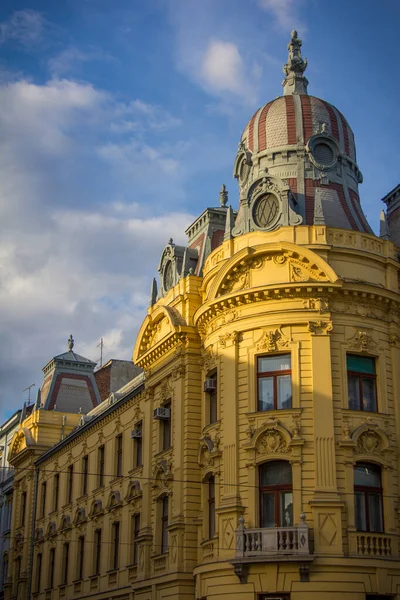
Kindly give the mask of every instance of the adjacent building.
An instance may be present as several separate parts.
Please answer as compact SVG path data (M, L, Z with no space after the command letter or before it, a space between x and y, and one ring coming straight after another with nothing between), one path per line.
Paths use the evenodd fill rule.
M352 129L340 111L326 101L309 95L300 39L293 30L284 71L283 95L259 108L244 129L233 169L240 188L238 211L228 206L226 189L222 187L219 207L207 208L187 230L188 246L167 243L159 264L159 282L153 281L150 306L134 346L133 363L143 371L99 403L92 376L93 362L61 354L45 370L46 390L12 439L9 462L18 468L15 480L6 598L126 600L217 600L228 596L234 600L374 600L400 598L399 511L400 365L400 305L397 212L398 188L384 198L389 211L382 215L381 238L374 235L361 208L359 186L362 181Z

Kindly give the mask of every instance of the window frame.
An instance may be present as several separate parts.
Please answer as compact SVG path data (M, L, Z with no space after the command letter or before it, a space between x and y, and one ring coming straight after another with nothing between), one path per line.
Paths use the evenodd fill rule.
M120 521L114 521L112 524L112 561L111 570L118 570L119 568L120 550L119 545L120 547Z
M132 516L132 537L133 541L132 546L132 565L138 565L138 538L140 530L140 513L134 513Z
M69 558L70 550L70 542L68 541L63 543L63 551L62 572L62 585L67 585L68 583Z
M121 433L116 436L115 441L116 448L115 449L115 471L116 477L123 477L123 434Z
M133 438L134 446L134 468L138 468L143 466L143 423L144 422L140 421L135 424L135 429L140 430L141 432L141 438Z
M59 502L60 479L60 474L57 472L54 476L53 481L53 509L54 511L58 510Z
M46 503L47 487L47 483L45 480L41 485L41 493L40 512L40 516L41 518L45 517L46 511Z
M94 532L94 547L95 553L94 551L93 576L100 576L101 566L101 554L102 532L102 528L97 528Z
M88 487L89 465L89 455L85 455L82 459L82 495L87 495L88 491Z
M75 465L71 464L67 466L67 479L66 500L66 504L70 504L72 503L73 493L73 482L74 466Z
M377 360L375 356L355 354L347 351L346 356L347 391L348 397L348 408L351 410L376 413L378 412L378 402L377 369ZM365 373L358 371L349 370L347 364L349 357L368 358L373 362L375 374ZM374 392L375 410L369 410L364 407L362 386L363 384L363 379L373 380L374 386ZM354 378L358 378L358 407L350 407L349 380L349 375Z
M167 419L161 419L161 436L162 437L161 444L161 451L169 450L172 446L172 401L170 400L164 404L163 403L163 407L170 410L170 417Z
M82 580L84 576L84 559L85 541L85 537L86 536L82 535L78 537L78 559L77 578L78 580Z
M261 354L255 355L256 369L256 385L257 403L256 408L257 412L269 412L275 410L289 410L293 408L293 373L292 352L283 352L285 353ZM282 408L278 408L278 396L277 377L284 375L290 375L291 393L292 391L290 406ZM289 369L274 371L259 371L259 360L263 358L280 358L289 357L291 369ZM260 379L266 379L269 378L273 378L273 408L262 409L260 402L260 388L259 383Z
M52 548L50 548L49 557L49 588L53 590L54 584L55 562L56 548L56 547Z
M25 526L26 517L27 501L27 492L23 491L21 495L21 503L20 526L23 527Z
M275 523L273 528L289 527L290 528L294 526L293 521L293 503L294 499L293 488L293 468L289 461L282 460L275 460L262 463L258 465L258 476L259 498L259 524L260 528L265 528L269 529L269 527L264 527L262 523L263 521L263 511L262 500L263 494L271 494L274 498L274 519ZM261 469L279 463L284 463L290 466L292 480L290 484L279 484L261 485ZM282 495L287 493L292 493L292 525L282 525L283 517L281 509L281 503Z
M364 462L360 461L355 464L353 472L355 482L355 474L357 465L367 468L371 468L379 469L380 486L367 486L354 483L354 509L356 530L361 532L370 533L384 533L385 531L383 498L382 475L382 469L380 465L373 463ZM372 530L370 520L370 506L369 499L373 496L378 496L380 500L379 505L381 522L382 526L381 530ZM356 498L357 494L363 494L364 502L366 529L357 529L357 517Z
M105 446L103 443L98 449L98 468L99 466L98 475L98 487L103 487L104 485L105 462Z
M213 539L216 534L216 505L215 482L215 478L212 474L207 481L208 503L208 539Z
M160 552L160 554L165 554L168 550L168 536L169 514L169 495L165 495L160 499L161 509L161 516L160 520L161 524Z

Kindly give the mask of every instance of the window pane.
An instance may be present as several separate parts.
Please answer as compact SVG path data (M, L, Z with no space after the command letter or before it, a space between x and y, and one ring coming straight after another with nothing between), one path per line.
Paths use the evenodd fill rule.
M274 399L273 382L273 378L266 378L258 378L259 396L259 405L258 409L261 411L274 410Z
M216 393L212 393L209 398L210 416L210 423L215 423L217 420L217 397Z
M376 407L375 378L363 378L362 381L363 408L366 411L376 412L377 408Z
M293 526L293 503L292 492L281 492L281 513L280 515L281 521L280 525L283 527L289 527Z
M367 529L366 517L365 496L363 492L355 492L355 526L358 531L366 531Z
M383 532L382 506L382 499L381 494L372 494L368 493L369 515L369 530L372 532Z
M349 408L355 410L360 410L359 387L359 378L355 376L348 375L348 392Z
M273 485L290 485L292 482L292 473L291 466L288 462L284 461L274 461L276 462L265 463L260 466L260 485L261 487Z
M370 357L366 357L354 355L347 355L347 370L362 373L375 374L375 359Z
M356 486L373 487L381 488L381 480L380 467L376 465L372 464L364 463L358 463L354 469L354 483Z
M261 493L261 527L275 527L275 495L272 491L272 493Z
M277 405L278 409L291 408L292 398L291 375L281 375L277 377L277 393L278 397L277 400Z
M289 354L287 355L274 356L266 357L258 357L258 373L266 372L270 372L286 370L291 370L291 355Z

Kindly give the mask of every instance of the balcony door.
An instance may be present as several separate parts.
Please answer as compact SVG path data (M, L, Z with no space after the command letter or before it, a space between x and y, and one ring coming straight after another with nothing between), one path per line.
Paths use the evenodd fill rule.
M259 469L260 509L260 527L264 528L281 527L289 527L293 526L293 504L292 481L292 471L290 463L283 461L274 461L261 464Z

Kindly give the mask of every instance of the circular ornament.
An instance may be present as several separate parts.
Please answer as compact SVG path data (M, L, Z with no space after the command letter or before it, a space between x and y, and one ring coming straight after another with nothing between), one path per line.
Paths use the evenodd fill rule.
M261 228L266 228L271 226L276 220L279 214L279 199L273 194L269 193L263 195L258 199L256 201L253 210L253 218L256 225Z

